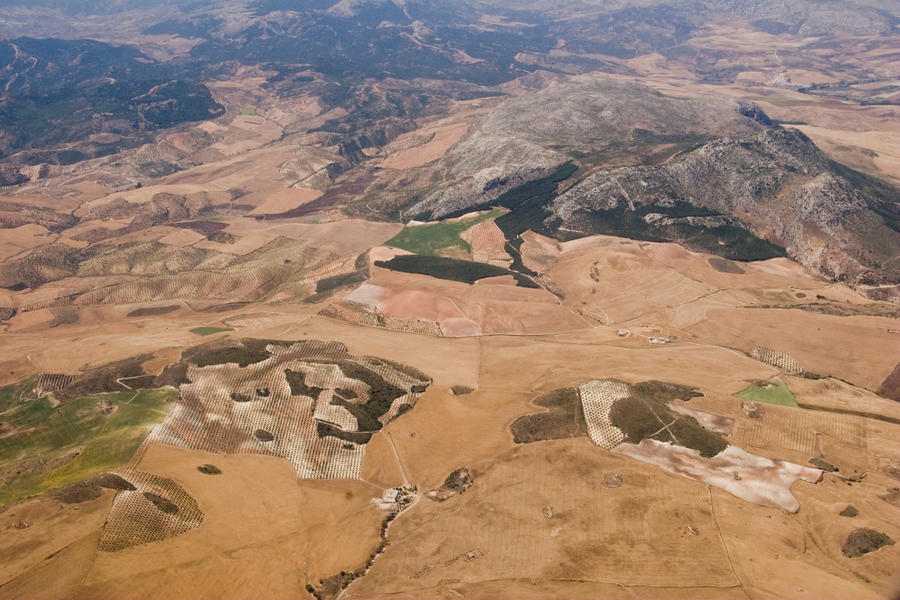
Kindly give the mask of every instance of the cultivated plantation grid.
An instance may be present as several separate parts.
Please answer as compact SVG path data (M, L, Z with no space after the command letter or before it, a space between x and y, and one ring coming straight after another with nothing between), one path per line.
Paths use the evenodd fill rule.
M757 346L751 351L751 356L759 361L779 369L789 374L801 374L803 370L798 360L791 355L765 347Z
M322 423L344 432L359 433L359 423L353 413L334 401L364 404L369 401L372 391L367 383L345 375L338 363L351 362L375 374L404 393L394 400L379 420L383 424L398 416L405 406L413 405L429 383L377 359L368 357L350 357L342 344L307 342L286 347L274 345L267 346L270 358L242 367L235 363L189 368L187 375L190 382L181 386L181 398L169 417L152 431L146 441L209 452L262 454L285 457L293 465L300 479L359 479L365 443L319 433ZM309 394L293 394L285 372L301 373Z
M196 502L180 485L170 479L124 467L113 472L132 485L136 489L119 491L115 498L99 541L99 551L114 552L133 546L165 539L179 535L200 526L204 516Z
M589 437L598 446L657 466L663 469L712 486L718 487L746 500L767 506L777 506L792 512L800 505L790 492L790 487L798 478L815 483L822 471L783 461L774 461L754 455L730 444L713 457L703 458L698 451L675 444L646 439L638 443L625 443L625 433L611 422L610 414L615 403L633 395L630 386L615 380L591 380L578 387L579 394ZM734 433L734 438L755 447L776 447L814 453L818 433L824 433L859 448L866 448L866 429L862 418L850 421L838 419L838 415L820 415L794 408L775 406L766 410L765 419L740 418Z
M266 346L269 358L244 366L234 363L187 367L188 383L181 384L181 398L168 417L149 434L127 467L113 471L135 489L119 489L101 535L99 550L110 552L179 535L199 526L204 517L196 502L176 481L140 471L137 467L151 442L195 450L219 453L263 454L283 457L292 463L299 479L359 479L365 446L365 435L357 441L320 433L321 423L352 435L366 433L353 413L333 400L366 405L377 393L366 381L348 376L340 366L350 364L371 374L369 382L381 381L402 393L382 409L378 422L383 425L414 405L431 381L404 367L372 357L352 357L342 343L310 341L284 346L273 344ZM302 390L293 390L286 373L302 374ZM44 385L57 385L59 376L49 376Z
M582 385L578 388L589 436L593 443L605 449L610 450L623 442L625 438L624 433L618 428L613 425L610 419L610 412L615 401L631 397L630 387L621 382L613 380L592 380Z
M39 376L35 386L35 391L39 396L48 393L56 392L65 388L75 379L74 375L54 373L44 373Z

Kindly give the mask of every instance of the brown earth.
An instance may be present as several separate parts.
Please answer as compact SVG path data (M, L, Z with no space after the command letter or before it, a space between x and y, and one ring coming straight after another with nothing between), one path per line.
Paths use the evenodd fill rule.
M432 126L421 129L405 136L401 136L395 140L394 145L403 149L391 155L381 162L381 166L388 169L403 170L419 167L429 163L439 158L468 132L468 124L458 124L441 127ZM420 139L429 140L417 146L402 148L411 143L415 143L414 137Z
M96 549L84 548L93 558L87 565L80 555L59 554L47 559L52 567L72 574L74 581L50 594L56 596L147 598L170 598L173 594L184 597L215 598L250 595L305 598L305 583L364 561L370 547L377 545L380 516L369 500L377 488L361 482L299 483L288 463L268 457L212 455L153 445L139 464L140 469L177 480L197 501L205 515L201 527L176 538L177 551L167 543L146 544L115 553L97 553ZM28 572L0 589L0 597L21 596L44 597L48 589L41 581L29 580ZM213 479L195 470L197 461L214 461L224 472ZM238 487L254 492L237 496L230 492Z
M435 381L413 410L388 425L366 445L360 480L301 481L287 460L274 456L212 454L152 443L133 467L175 481L195 499L204 516L201 526L176 537L108 553L96 550L114 493L68 505L44 495L0 510L0 598L308 597L306 585L363 566L380 543L384 513L371 500L406 482L421 491L441 488L449 474L464 464L475 480L471 488L442 502L418 501L390 522L387 549L342 597L398 597L811 598L887 598L899 587L897 544L851 559L840 550L854 528L871 528L900 540L900 424L893 391L900 340L897 317L843 285L820 280L787 259L737 264L669 245L598 236L561 244L532 232L524 233L521 254L525 266L541 274L542 290L516 287L508 276L469 285L372 267L394 253L382 247L403 225L387 221L410 190L427 187L435 165L497 99L456 103L451 119L426 122L383 148L366 148L373 159L349 174L330 181L325 166L344 159L319 143L313 132L278 141L285 132L311 131L346 112L323 113L318 99L307 96L278 100L264 87L268 76L250 68L211 86L229 107L229 117L197 126L217 141L198 151L184 131L171 134L86 172L69 172L25 186L11 197L15 203L83 216L102 214L121 199L142 206L163 192L205 201L214 225L179 226L184 220L131 231L132 217L90 218L57 234L31 224L2 231L0 262L55 241L73 249L156 241L187 252L208 250L255 267L311 261L311 270L271 296L223 297L210 292L221 278L217 268L188 275L210 287L184 284L162 299L80 305L76 322L57 323L64 296L144 279L134 275L70 275L32 290L0 290L0 307L32 307L0 325L0 384L16 382L38 373L69 373L146 353L145 371L156 374L198 340L192 328L231 326L233 336L275 339L315 338L343 342L351 354L380 356L418 368ZM516 445L509 425L537 409L531 401L543 392L577 385L594 377L633 382L658 379L698 388L705 394L682 405L731 426L728 442L756 456L807 466L816 458L838 468L818 483L799 482L787 488L800 507L796 514L757 504L623 455L604 451L582 436ZM866 172L900 182L897 122L881 106L861 106L771 85L773 48L792 53L789 39L739 27L712 27L691 44L717 50L748 48L743 73L730 83L699 82L694 71L658 54L617 61L666 94L696 96L715 92L757 102L771 117L794 122L834 157ZM364 326L318 315L355 294L367 297L388 317L437 322L446 337ZM795 408L761 403L761 418L747 418L734 392L778 375L802 405ZM339 289L318 304L304 304L319 280L370 267L369 287ZM747 355L757 345L788 353L822 380L788 375ZM495 224L487 222L471 232L472 250L485 260L508 261ZM132 164L160 155L172 160L189 157L193 166L161 178L147 179ZM828 73L787 68L793 82L829 81ZM847 61L886 67L890 59L860 52ZM525 95L538 76L504 88ZM276 253L260 251L280 238L292 242ZM204 228L217 228L233 237L210 241ZM223 472L212 478L196 468L211 463ZM849 503L860 511L853 520L839 515ZM350 218L338 208L346 199L349 213L377 220ZM258 115L235 116L245 106L254 106Z
M280 214L291 210L316 199L322 195L321 191L310 188L299 188L289 188L279 191L252 210L247 214L254 215Z
M305 337L342 341L352 354L385 356L428 373L435 381L414 409L389 425L366 448L361 482L301 482L283 458L246 455L220 456L152 444L137 467L177 481L198 503L205 516L200 527L172 539L100 555L91 539L106 516L102 510L94 522L68 516L83 541L41 563L53 550L37 549L34 561L10 563L12 582L0 588L0 596L100 596L149 597L176 594L213 597L242 592L303 598L306 583L359 567L376 546L382 517L369 500L407 479L421 490L439 489L450 472L466 464L476 484L441 503L419 502L392 522L387 534L391 544L368 573L351 584L345 597L397 594L430 597L454 591L487 598L500 589L526 594L619 592L622 584L646 597L737 597L744 592L793 598L799 585L813 598L837 589L847 597L876 597L888 588L897 546L886 547L846 564L839 550L849 531L828 532L848 503L861 510L854 526L870 526L898 540L900 519L895 506L881 499L900 479L900 454L894 424L858 415L766 405L757 434L732 395L754 380L771 378L777 370L726 346L758 342L760 315L785 313L800 320L795 332L829 320L847 340L862 340L873 317L834 317L787 309L743 308L772 294L820 290L836 301L866 302L776 262L742 265L745 274L719 273L703 255L683 254L676 247L600 238L566 247L549 273L554 283L568 292L562 305L548 292L489 282L473 286L375 270L373 283L409 297L426 294L450 298L463 310L499 311L484 324L511 318L537 331L453 339L376 329L314 316L320 307L280 303L237 305L221 315L185 309L128 320L123 316L143 306L85 308L78 323L48 330L36 322L15 334L15 349L0 348L4 376L13 381L30 372L75 372L79 366L158 350L155 372L195 338L188 329L226 319L240 337L294 339ZM698 388L706 394L687 403L690 408L736 420L730 442L758 455L803 464L820 454L841 469L818 484L799 483L789 488L802 507L796 515L757 506L656 467L599 449L584 437L515 446L508 425L536 408L529 403L538 393L608 376L632 383L656 378ZM781 375L801 404L894 416L893 402L834 378L817 380ZM695 338L672 327L696 310L693 291L731 284L717 294L721 308L703 307L704 314L732 311L728 327L701 329L702 319L690 327L706 335ZM628 319L610 326L593 326L578 317L566 333L550 310L567 311L582 298L600 295L595 306ZM619 265L658 293L631 297L613 292ZM806 345L788 349L804 362L829 360L824 347ZM659 347L646 340L656 329L679 338ZM591 482L608 474L621 477L621 486L607 489ZM837 478L865 471L870 475L852 487ZM196 470L203 463L215 464L223 473L213 478ZM868 374L882 358L872 351L872 365L843 365ZM669 307L664 298L686 293L684 306ZM802 550L804 535L813 535L821 549ZM46 570L70 573L45 586ZM657 286L659 276L678 283L674 292ZM457 397L450 388L462 384L478 391ZM772 522L772 536L749 535ZM634 331L631 337L618 337L621 326ZM427 306L407 303L405 310L421 311ZM746 326L748 340L732 332Z
M506 249L506 242L503 233L492 219L479 224L465 232L467 238L471 246L471 253L473 261L491 264L502 267L508 268L512 262L512 257L510 257Z

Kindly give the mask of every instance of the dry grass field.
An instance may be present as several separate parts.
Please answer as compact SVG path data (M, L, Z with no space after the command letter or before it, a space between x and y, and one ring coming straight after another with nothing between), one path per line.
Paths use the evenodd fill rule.
M386 552L367 578L348 589L349 597L367 597L377 593L417 595L436 591L440 587L483 581L562 580L673 588L709 587L730 588L738 585L716 531L704 486L658 473L646 474L627 460L597 451L585 440L559 443L551 450L538 444L505 451L485 464L474 463L477 494L469 492L444 503L429 503L391 528L400 541ZM605 473L618 473L624 482L616 489L597 488ZM701 532L695 536L688 532L689 525Z
M375 266L370 281L348 295L345 300L406 321L421 321L438 324L443 334L451 337L508 333L513 334L541 334L581 329L587 327L587 323L546 290L516 287L510 277L487 278L470 285L418 275L393 272Z
M195 498L205 514L201 526L167 543L147 544L112 553L97 553L95 544L71 545L69 551L52 555L37 566L66 573L65 581L56 580L57 588L48 588L46 580L14 579L0 590L3 597L83 597L168 598L173 597L219 598L261 594L273 597L305 597L305 583L363 561L378 541L378 524L381 518L370 499L378 488L361 482L300 485L288 462L270 457L197 453L167 446L152 445L138 464L142 470L177 480ZM207 462L216 465L223 473L214 477L200 473L196 467ZM90 533L83 533L74 539L89 541ZM232 494L234 489L243 489L248 493ZM109 497L96 502L109 503Z
M343 597L490 597L509 594L533 598L630 594L650 598L884 597L892 587L898 546L888 546L858 559L842 556L840 546L854 528L866 526L900 539L900 508L893 493L900 471L895 404L873 393L893 368L897 339L886 332L896 321L887 317L827 315L798 308L819 293L831 304L853 308L874 303L811 277L786 261L739 265L743 273L721 272L706 257L673 247L600 237L564 245L545 274L564 297L490 280L471 285L372 268L369 281L338 292L324 304L369 299L386 315L439 322L456 311L479 326L460 337L438 337L362 325L320 316L324 305L275 301L234 304L186 299L79 307L77 322L51 327L52 309L26 311L7 323L0 358L4 382L16 382L33 373L76 373L84 367L149 352L144 368L157 374L195 340L190 328L232 327L222 336L340 341L351 354L382 356L425 372L434 382L411 411L391 423L366 446L357 479L298 480L296 468L281 456L213 453L151 442L129 467L178 482L204 515L199 525L168 539L104 553L99 544L114 492L82 504L64 505L47 496L24 501L0 511L4 531L1 597L219 597L246 594L307 598L306 585L363 566L378 544L383 512L372 501L407 481L423 491L438 488L451 471L466 466L475 481L471 488L440 503L423 496L391 522L385 534L388 544L365 575L350 583ZM806 466L817 457L838 468L819 483L797 482L789 490L801 507L795 514L762 506L643 461L599 448L585 437L516 445L508 428L515 419L534 412L533 398L543 392L605 377L631 383L656 379L696 387L705 395L687 403L693 409L735 420L728 442L755 455ZM332 252L360 252L392 236L397 227L340 220L322 224L281 222L269 236L292 233ZM761 418L747 417L735 392L778 375L802 406L763 405ZM845 379L810 379L785 373L748 355L760 344L790 353L808 370ZM852 344L858 357L847 361L834 347ZM214 464L223 474L207 476L196 468ZM849 504L861 512L853 519L838 515ZM475 392L454 396L450 386L469 386ZM667 344L650 344L650 337L667 337ZM252 235L243 222L234 235Z
M442 125L437 124L425 127L405 136L400 136L392 144L399 149L381 162L381 167L397 170L403 170L423 166L441 157L468 132L468 124ZM393 149L388 147L388 153Z

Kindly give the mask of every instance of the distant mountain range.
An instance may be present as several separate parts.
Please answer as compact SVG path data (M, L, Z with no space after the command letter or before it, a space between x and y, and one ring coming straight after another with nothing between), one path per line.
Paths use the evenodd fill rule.
M726 51L699 50L690 41L710 26L738 19L759 32L820 37L823 45L837 35L896 37L900 14L898 3L878 0L839 2L736 0L689 0L639 3L535 2L392 0L205 2L128 1L19 3L6 0L0 34L19 33L0 44L0 186L28 182L42 165L71 165L153 141L156 133L185 123L217 118L226 113L205 84L251 64L266 74L265 87L279 97L314 96L324 109L344 109L317 129L345 160L335 167L344 172L369 160L363 148L384 146L426 115L440 114L451 101L501 95L508 81L597 71L628 76L627 59L651 53L679 63L703 79L728 78L742 68ZM804 134L776 125L757 107L732 101L675 99L638 85L595 76L507 100L440 161L428 188L417 189L391 210L404 217L441 218L500 201L522 217L506 231L513 241L525 226L564 238L607 232L651 240L671 240L738 260L787 255L825 276L865 286L877 297L893 295L885 289L900 283L900 213L897 188L828 159ZM138 39L177 38L188 42L171 60L159 60L120 40L40 39L21 35L61 31L67 39L99 30L112 17L122 25L116 35ZM882 75L858 65L820 57L833 69L833 76L869 81ZM787 53L780 61L802 60Z
M209 119L224 115L224 108L214 100L205 85L179 78L178 68L149 59L133 47L112 45L89 40L41 40L29 38L18 38L0 43L0 87L5 91L0 98L0 161L18 153L15 159L0 171L0 185L20 183L29 180L9 165L68 164L110 154L151 140L153 131L168 128L183 122Z

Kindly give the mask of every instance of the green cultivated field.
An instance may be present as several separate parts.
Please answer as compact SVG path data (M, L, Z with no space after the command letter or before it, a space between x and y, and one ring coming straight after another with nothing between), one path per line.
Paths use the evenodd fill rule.
M169 388L99 394L78 398L62 404L50 397L25 400L24 393L31 385L19 385L0 388L0 502L0 506L64 485L80 481L88 477L127 464L153 426L165 418L173 405L169 400L178 393Z
M798 405L793 395L786 385L780 379L776 378L774 380L755 382L745 389L735 394L736 397L753 401L797 407Z
M459 248L468 253L471 249L469 244L459 236L462 232L480 223L500 216L505 212L501 209L495 209L475 216L454 221L446 221L421 225L407 226L393 238L387 241L386 245L410 251L420 255L435 256L441 254L440 250Z

